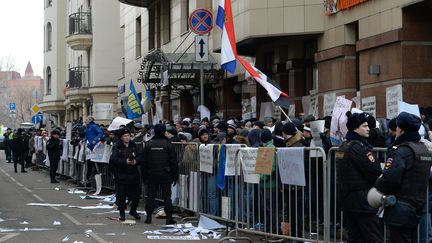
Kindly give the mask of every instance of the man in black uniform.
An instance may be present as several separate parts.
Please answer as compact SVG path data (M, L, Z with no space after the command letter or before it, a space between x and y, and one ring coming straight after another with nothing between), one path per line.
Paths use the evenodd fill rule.
M14 170L16 174L17 172L17 164L19 163L21 166L21 170L22 174L27 172L24 168L24 166L25 158L28 152L28 140L24 133L24 129L20 128L18 128L16 134L13 138L12 143L12 147L14 166Z
M140 177L138 166L140 164L141 158L137 145L131 139L130 132L127 128L119 129L118 135L120 138L113 148L109 163L112 164L115 176L116 184L116 202L120 215L120 220L125 221L126 196L131 203L129 214L138 220L141 219L140 215L136 212L141 192Z
M425 146L420 140L420 136L418 132L421 125L421 121L419 117L402 111L398 116L396 120L396 139L389 153L382 176L376 182L375 187L384 194L396 196L396 205L384 207L384 221L389 228L391 242L395 243L402 242L417 242L417 226L419 222L421 211L424 207L426 200L428 183L432 157Z
M383 242L383 231L380 226L377 214L377 209L372 208L367 201L367 194L369 189L373 187L375 181L381 174L381 169L380 165L372 151L373 147L368 143L366 139L369 135L368 118L366 113L353 113L347 112L348 119L347 124L348 132L346 136L346 140L341 146L336 155L338 186L338 198L344 211L346 218L349 237L348 242L360 242L379 243Z
M154 137L145 145L143 158L142 175L144 182L147 186L147 199L145 208L147 215L145 223L151 224L152 214L155 207L155 202L154 202L157 190L160 186L164 202L164 210L167 217L166 224L172 224L177 223L172 219L173 207L171 199L171 184L175 184L178 180L179 174L177 161L173 147L170 141L165 136L166 127L162 124L157 124L154 128Z
M51 138L47 141L46 146L46 148L48 153L48 157L50 164L50 173L51 183L59 183L55 178L59 163L61 158L62 148L62 143L60 139L59 138L60 134L60 130L54 129L51 133Z

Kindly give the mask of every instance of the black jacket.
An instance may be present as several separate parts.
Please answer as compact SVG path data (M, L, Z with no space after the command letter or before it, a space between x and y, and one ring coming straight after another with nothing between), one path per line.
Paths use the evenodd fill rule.
M61 141L60 139L56 139L51 137L47 142L46 145L46 147L50 161L50 162L59 161L61 157L62 151L62 146Z
M112 166L115 177L116 183L123 184L140 184L140 175L138 167L142 161L142 157L138 149L137 145L132 141L130 141L127 148L124 143L119 139L116 144L113 148L109 163ZM136 164L134 165L127 164L127 159L136 159Z
M342 145L336 154L337 165L338 195L343 209L347 211L363 213L374 213L378 211L370 206L367 201L367 194L370 188L372 188L376 180L381 175L381 168L380 163L372 152L373 147L362 137L353 131L349 131L346 137L347 141Z
M143 157L142 175L145 184L169 184L173 182L178 180L179 175L178 164L174 148L171 142L167 138L163 137L153 137L150 141L146 143L144 150Z
M13 155L16 156L22 156L20 157L27 155L29 147L28 140L27 136L20 134L22 135L17 135L13 138L12 143L12 147Z

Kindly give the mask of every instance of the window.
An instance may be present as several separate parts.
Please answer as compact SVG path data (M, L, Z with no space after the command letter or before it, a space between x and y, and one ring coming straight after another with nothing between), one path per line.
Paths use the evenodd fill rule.
M165 44L169 42L171 37L170 35L171 21L171 1L160 1L155 3L152 7L148 9L149 15L148 24L149 22L149 50L156 48L160 48L162 44Z
M181 0L181 16L180 25L181 31L180 33L182 34L188 31L189 31L188 19L189 17L189 0Z
M45 0L45 8L51 7L52 5L52 0Z
M52 48L52 30L51 23L48 22L46 29L46 51L50 51Z
M148 9L148 17L149 29L148 33L149 35L148 42L149 40L148 47L149 45L149 50L155 49L155 40L156 32L155 34L156 28L155 29L156 18L155 9L154 7Z
M141 57L141 16L136 19L136 45L135 43L136 51L136 58Z
M170 40L170 34L171 20L170 16L171 6L171 1L161 1L161 5L160 10L161 8L160 16L161 14L160 21L161 21L160 26L161 30L160 28L161 38L162 44L165 44L169 42Z
M51 68L48 66L46 70L46 95L51 95L52 87L51 88L52 79Z

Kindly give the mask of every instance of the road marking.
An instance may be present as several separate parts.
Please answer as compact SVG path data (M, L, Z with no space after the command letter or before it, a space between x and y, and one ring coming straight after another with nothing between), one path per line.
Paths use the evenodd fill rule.
M42 202L46 201L45 200L38 196L39 195L33 194L32 194L35 198Z
M109 243L103 239L93 232L92 232L88 234L97 241L101 243Z
M21 234L19 233L9 233L11 234L6 234L5 236L0 238L0 242L4 242L10 239L19 235Z
M17 185L23 187L25 186L21 183L19 182L18 182L16 182Z
M13 177L9 176L9 177L13 182L17 182Z
M31 192L33 191L28 188L24 186L23 189L30 193L33 193Z
M76 225L79 226L84 225L81 223L69 214L64 212L62 212L62 214Z
M61 210L57 207L52 206L50 207L57 211L59 211Z
M106 226L106 224L102 223L86 223L87 226Z

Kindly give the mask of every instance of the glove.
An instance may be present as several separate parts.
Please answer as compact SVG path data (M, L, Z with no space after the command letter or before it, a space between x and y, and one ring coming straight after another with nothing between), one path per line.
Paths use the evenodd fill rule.
M173 187L177 185L177 181L173 181L172 185Z

